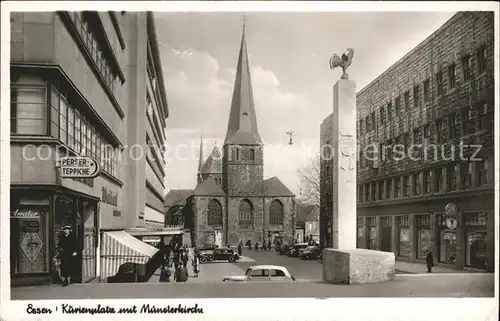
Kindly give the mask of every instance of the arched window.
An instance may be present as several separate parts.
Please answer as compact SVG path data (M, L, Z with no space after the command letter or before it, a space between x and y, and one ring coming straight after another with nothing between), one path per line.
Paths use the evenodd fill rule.
M240 151L239 147L235 147L235 160L240 160Z
M245 199L240 202L239 209L239 227L242 229L252 229L253 227L253 207L249 200Z
M223 223L222 206L217 200L213 199L209 201L207 214L208 218L208 225L214 227L222 227Z
M255 161L255 151L252 147L250 150L250 159L251 161Z
M284 212L283 205L279 200L273 200L270 206L270 212L269 210L270 216L270 225L283 225L284 216Z

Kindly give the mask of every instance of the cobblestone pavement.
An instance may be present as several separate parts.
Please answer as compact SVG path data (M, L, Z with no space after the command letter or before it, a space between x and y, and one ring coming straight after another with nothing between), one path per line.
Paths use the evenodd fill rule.
M73 284L67 287L54 286L12 287L11 294L12 300L87 299L178 298L247 298L270 297L372 297L494 297L494 274L478 273L450 274L411 275L405 274L395 276L394 280L386 283L357 285L335 285L318 282L266 283L214 283L210 284L190 283L123 283L119 284L105 283Z

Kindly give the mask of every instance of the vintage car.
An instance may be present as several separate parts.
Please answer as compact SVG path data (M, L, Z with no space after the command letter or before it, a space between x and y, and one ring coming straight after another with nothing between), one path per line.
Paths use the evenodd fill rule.
M223 282L294 282L295 279L289 272L286 268L282 266L272 265L257 265L248 268L244 276L227 276L223 278Z
M229 248L216 248L212 250L200 251L200 262L203 263L213 261L228 261L232 263L233 263L240 259L239 255Z
M299 256L300 258L304 260L319 259L320 256L322 252L319 246L309 246L302 250Z
M306 243L298 243L294 245L293 245L288 253L288 256L295 257L299 257L300 253L300 251L306 248L307 248L308 244Z

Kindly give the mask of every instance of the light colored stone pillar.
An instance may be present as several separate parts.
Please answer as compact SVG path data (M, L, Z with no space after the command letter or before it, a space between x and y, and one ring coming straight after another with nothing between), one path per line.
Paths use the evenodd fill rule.
M346 79L341 79L333 86L333 149L334 153L333 164L333 215L335 223L332 227L334 232L333 247L341 249L356 249L356 139L356 85L355 81Z
M391 226L391 250L394 254L396 257L398 254L398 234L397 236L398 230L396 216L395 215L391 216L391 223L390 221Z

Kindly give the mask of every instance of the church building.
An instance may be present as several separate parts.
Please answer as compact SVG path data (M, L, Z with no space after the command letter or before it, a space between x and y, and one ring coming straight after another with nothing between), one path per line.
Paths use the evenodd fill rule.
M192 190L172 190L165 196L166 224L182 224L191 230L191 242L201 244L235 245L241 241L245 244L249 239L253 244L277 240L288 242L295 237L295 196L276 176L264 180L264 145L259 133L251 83L251 78L244 31L243 31L226 136L222 148L215 146L207 159L203 160L203 139L200 144L200 156L196 189Z

